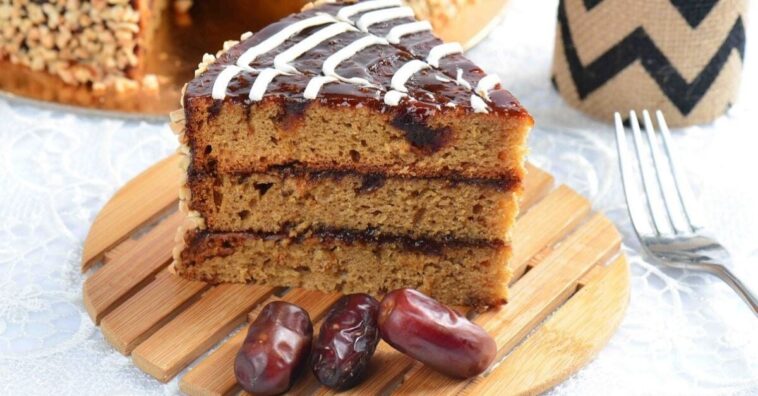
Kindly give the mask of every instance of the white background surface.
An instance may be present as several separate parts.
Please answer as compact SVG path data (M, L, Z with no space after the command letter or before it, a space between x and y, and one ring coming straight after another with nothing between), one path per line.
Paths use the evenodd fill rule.
M167 126L83 116L0 100L0 394L177 394L177 380L163 386L131 365L131 361L111 348L88 318L81 301L82 276L78 273L82 242L98 210L117 189L144 168L173 151L177 143ZM727 287L709 276L665 269L644 261L636 251L638 245L631 234L617 172L611 126L590 120L567 106L553 90L549 81L557 1L512 0L503 21L486 40L469 54L488 71L499 73L504 83L533 114L538 126L530 138L531 160L590 198L596 209L606 212L622 230L632 266L632 298L621 328L594 362L552 392L556 394L758 394L758 321ZM675 140L697 198L715 234L734 254L734 267L753 288L758 287L758 94L758 37L753 23L758 15L754 6L748 25L748 45L742 96L729 113L712 124L676 132Z

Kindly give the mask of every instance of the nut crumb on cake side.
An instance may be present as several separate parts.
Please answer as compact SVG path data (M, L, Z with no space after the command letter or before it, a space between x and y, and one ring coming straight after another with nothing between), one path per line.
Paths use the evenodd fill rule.
M74 85L83 84L94 84L93 88L101 91L104 86L116 86L118 92L133 90L142 74L141 59L150 43L159 18L155 18L168 0L98 0L78 2L55 1L45 2L11 0L0 5L0 59L5 59L37 71L44 71L59 77L66 83Z

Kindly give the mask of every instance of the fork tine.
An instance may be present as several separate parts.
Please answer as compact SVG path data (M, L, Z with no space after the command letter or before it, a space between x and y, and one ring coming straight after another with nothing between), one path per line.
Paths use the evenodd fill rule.
M678 197L689 225L693 232L702 228L702 224L700 221L700 216L693 204L692 195L688 183L675 164L678 162L673 151L671 141L671 135L663 114L660 110L656 110L656 116L661 133L664 148L670 169L671 169L674 183Z
M653 227L658 235L664 234L664 230L668 229L668 220L666 215L661 213L660 209L654 202L659 202L658 196L653 195L657 192L653 180L654 176L652 175L648 166L646 166L646 156L643 152L643 142L638 119L635 111L633 109L630 113L630 122L632 129L636 149L635 151L637 158L643 183L643 188L648 209L652 218Z
M683 231L686 229L677 225L679 217L675 216L681 212L678 211L679 205L675 206L679 199L674 192L676 188L672 180L672 173L668 171L667 164L664 166L664 160L660 151L657 135L648 110L643 110L642 115L652 157L655 170L655 174L667 214L668 223L675 232Z
M629 214L633 227L639 238L641 239L643 235L651 235L653 232L649 222L649 217L641 207L637 198L641 196L637 188L637 184L634 180L634 175L632 161L629 156L625 128L620 114L617 111L614 115L616 130L616 140L622 184Z

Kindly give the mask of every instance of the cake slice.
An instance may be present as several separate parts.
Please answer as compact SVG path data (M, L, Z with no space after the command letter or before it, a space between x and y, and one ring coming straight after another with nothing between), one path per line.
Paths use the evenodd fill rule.
M533 120L495 75L489 75L464 57L458 44L442 42L433 35L429 23L416 21L412 10L399 0L322 2L234 42L228 42L216 56L207 55L183 95L183 112L175 116L187 178L180 194L180 207L191 220L180 231L174 257L174 271L185 277L213 282L249 282L278 286L305 287L328 291L383 293L398 287L414 287L446 303L479 306L499 305L506 301L511 230L523 186L525 142Z

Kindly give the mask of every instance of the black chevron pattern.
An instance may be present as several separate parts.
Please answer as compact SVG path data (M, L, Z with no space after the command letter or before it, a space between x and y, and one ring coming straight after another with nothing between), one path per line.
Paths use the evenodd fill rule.
M631 64L638 60L647 72L656 82L663 92L680 111L685 116L691 112L716 79L732 51L736 49L741 59L744 59L745 41L745 28L741 17L737 18L729 34L715 54L695 79L690 84L686 81L655 44L643 28L639 27L586 67L580 61L571 33L563 0L559 2L558 20L566 60L580 99L583 99L613 78Z
M720 0L670 0L671 4L675 7L692 28L696 28L706 17L719 1Z
M586 10L590 10L602 2L604 0L583 0Z
M685 20L692 28L696 28L701 23L720 0L669 0L671 4L675 7ZM582 0L587 11L589 11L605 0Z

